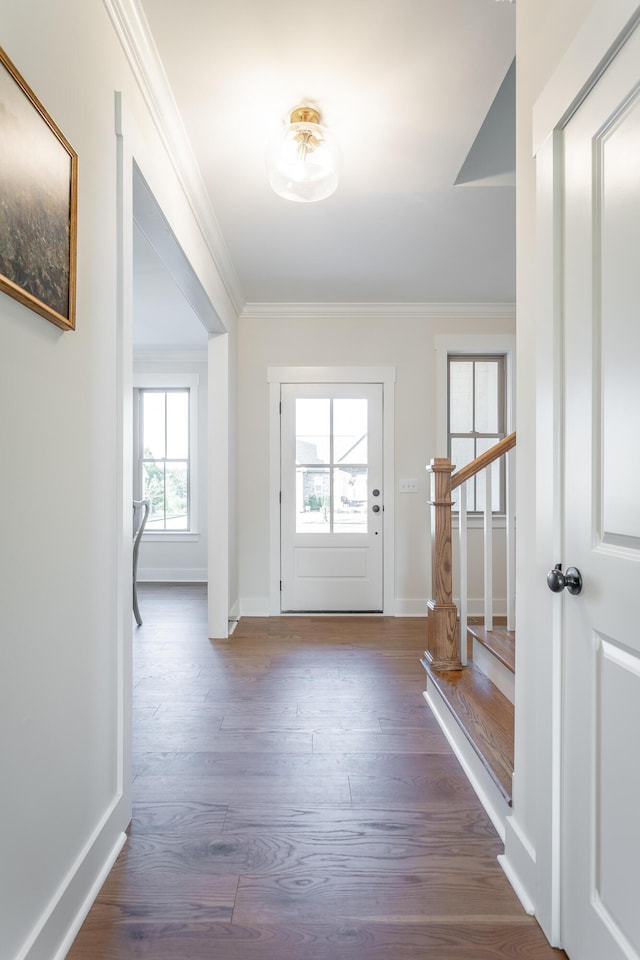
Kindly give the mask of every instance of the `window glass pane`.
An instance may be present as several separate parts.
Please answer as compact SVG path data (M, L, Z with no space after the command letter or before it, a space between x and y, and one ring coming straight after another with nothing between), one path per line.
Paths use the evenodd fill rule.
M144 391L142 395L143 411L143 421L142 425L143 437L143 456L150 458L162 458L166 457L165 442L165 392Z
M473 361L464 361L450 360L449 367L449 429L451 433L473 432Z
M167 459L186 459L189 455L189 396L187 391L171 391L166 394L167 440Z
M501 508L501 487L502 469L500 461L496 461L491 465L492 497L492 512L499 512ZM475 509L479 511L484 511L485 503L485 472L483 469L476 477L476 490L477 504ZM483 438L477 440L477 456L485 452L497 443L497 438Z
M296 467L296 533L319 533L330 532L330 472L328 468Z
M367 409L368 405L366 399L334 399L333 405L334 457L334 463L363 464L368 463L367 442L368 423L367 418Z
M325 398L296 399L296 464L302 464L329 463L330 455L330 400Z
M188 530L188 514L187 509L188 501L187 467L186 463L166 463L165 467L166 479L166 529L181 530Z
M473 438L461 438L451 437L451 461L455 468L459 470L475 458L475 442Z
M366 466L359 466L347 467L343 466L334 468L334 532L345 533L366 533L368 516L368 470Z
M459 470L475 458L475 442L473 438L455 438L451 437L451 461L455 468ZM474 487L473 483L470 483L467 488L467 511L470 512L477 509L475 502ZM457 511L457 504L452 508ZM455 500L455 491L453 497Z
M499 429L498 415L499 411L499 380L498 376L499 366L497 361L476 361L475 366L475 431L482 433L498 433Z
M147 520L146 529L164 529L164 495L165 483L164 462L146 461L143 465L143 498L150 500L150 512Z

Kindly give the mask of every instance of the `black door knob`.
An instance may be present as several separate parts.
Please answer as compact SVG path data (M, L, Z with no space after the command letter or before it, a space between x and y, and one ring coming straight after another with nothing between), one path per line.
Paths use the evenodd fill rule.
M554 568L547 575L547 585L552 592L559 593L566 588L570 594L577 595L581 593L583 585L582 577L579 570L574 567L569 567L565 573L562 573L562 564L556 564Z
M380 511L380 506L376 504L372 506L372 512L377 513Z

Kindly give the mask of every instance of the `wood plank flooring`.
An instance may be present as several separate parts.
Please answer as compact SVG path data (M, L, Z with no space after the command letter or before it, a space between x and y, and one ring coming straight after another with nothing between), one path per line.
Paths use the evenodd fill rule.
M134 813L129 839L69 953L68 960L476 960L557 960L565 954L550 948L535 921L524 913L496 860L502 846L423 699L424 675L418 659L424 646L424 620L377 618L293 618L243 619L228 642L209 641L206 636L206 601L202 587L140 586L139 597L144 624L134 635Z

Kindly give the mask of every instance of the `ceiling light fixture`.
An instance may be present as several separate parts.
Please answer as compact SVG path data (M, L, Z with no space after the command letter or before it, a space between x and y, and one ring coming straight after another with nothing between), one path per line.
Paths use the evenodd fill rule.
M289 123L276 133L267 148L266 161L270 185L276 194L286 199L302 202L314 202L330 196L337 186L338 151L334 136L320 122L319 112L312 107L302 106L291 111Z

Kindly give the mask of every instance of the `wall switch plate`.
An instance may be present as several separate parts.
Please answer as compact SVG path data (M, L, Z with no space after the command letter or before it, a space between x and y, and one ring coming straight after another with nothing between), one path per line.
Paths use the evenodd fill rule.
M418 493L418 481L415 479L400 479L399 482L399 493Z

